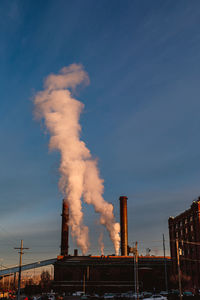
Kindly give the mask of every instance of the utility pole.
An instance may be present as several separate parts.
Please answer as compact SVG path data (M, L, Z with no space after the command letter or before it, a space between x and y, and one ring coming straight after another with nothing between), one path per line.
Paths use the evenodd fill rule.
M138 252L137 247L138 243L136 241L135 246L134 248L134 246L130 248L129 249L129 253L133 253L134 265L134 285L135 295L137 298L137 300L139 299L139 293L138 276Z
M134 278L135 292L135 297L137 294L137 283L136 276L137 278L136 272L137 274L136 267L136 251L135 250L136 250L134 246L134 252L133 251L134 259Z
M16 288L16 272L14 273L13 282L13 287L15 291Z
M22 259L22 255L24 254L23 250L26 249L30 249L28 248L23 248L23 240L21 240L21 244L20 248L13 248L21 251L17 252L19 253L19 269L18 284L18 289L17 300L20 300L20 289L21 279L21 275Z
M178 274L179 284L179 288L180 300L182 300L182 292L181 281L181 277L180 262L180 253L179 242L177 238L176 240L176 244L177 258Z
M138 277L138 251L137 246L138 244L136 240L135 247L135 253L136 267L136 286L137 300L139 300L139 292Z
M11 274L9 274L8 289L10 290L10 278Z
M86 270L84 270L83 277L83 290L85 296L86 293L86 285L89 280L89 265L88 267L87 265Z
M165 285L166 291L168 294L168 286L167 271L166 257L165 254L165 238L163 233L163 247L164 257L164 261L165 275Z
M86 291L85 286L86 288L85 281L85 271L84 269L83 278L83 290L84 296Z

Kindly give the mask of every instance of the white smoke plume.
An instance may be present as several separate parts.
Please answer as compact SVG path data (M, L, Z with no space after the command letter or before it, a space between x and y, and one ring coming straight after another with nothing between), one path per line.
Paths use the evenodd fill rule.
M44 119L46 127L50 134L50 140L49 145L50 149L56 149L60 151L61 155L61 160L59 170L61 174L59 182L59 186L64 195L68 203L70 211L70 217L69 224L71 227L72 236L76 238L77 245L81 248L83 255L87 252L89 246L88 233L88 229L83 223L82 196L85 202L94 206L96 212L100 213L100 223L106 226L109 232L110 237L114 245L116 254L118 254L119 250L120 236L119 238L120 225L114 221L113 206L105 201L102 196L103 192L103 180L100 179L96 161L92 159L91 154L84 142L80 140L81 127L79 123L80 115L85 105L79 101L74 99L69 89L75 89L77 85L84 82L89 84L89 79L87 74L81 65L73 64L68 67L62 68L58 75L52 74L47 77L44 84L44 90L37 93L34 99L36 117L40 119Z
M86 165L84 181L84 194L83 194L85 202L94 206L96 212L100 213L100 223L106 226L107 229L109 233L109 235L114 245L115 249L115 252L118 256L119 252L120 238L119 234L120 230L120 224L114 222L113 205L105 201L102 196L104 188L103 184L103 180L100 178L99 173L97 166L97 162L94 160L90 159L85 162Z
M98 242L100 247L101 253L101 255L104 255L104 249L103 236L103 232L101 232L99 237Z

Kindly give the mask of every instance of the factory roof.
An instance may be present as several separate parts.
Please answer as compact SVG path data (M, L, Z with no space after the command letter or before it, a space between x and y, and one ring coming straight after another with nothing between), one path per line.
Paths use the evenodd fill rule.
M133 256L111 256L107 255L109 256L68 256L62 257L64 256L58 256L57 263L58 264L65 265L106 265L110 264L115 265L131 265L129 264L133 262ZM140 264L149 264L147 263L163 264L165 259L166 259L167 262L171 262L171 258L170 257L156 256L140 256L139 255L138 260Z

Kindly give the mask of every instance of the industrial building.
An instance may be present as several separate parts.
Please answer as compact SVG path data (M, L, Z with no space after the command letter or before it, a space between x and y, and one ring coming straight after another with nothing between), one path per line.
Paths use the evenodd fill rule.
M61 253L54 265L54 289L59 291L68 292L82 291L90 293L97 293L101 294L105 292L125 292L136 289L136 282L138 288L141 290L151 290L154 288L160 290L165 290L169 274L171 263L171 259L168 257L144 256L137 256L137 262L136 259L136 254L134 255L134 249L128 246L128 227L127 204L127 197L122 195L119 199L120 203L121 251L121 256L78 256L78 252L75 248L74 255L69 255L68 250L68 237L69 231L68 227L69 215L70 212L67 203L63 200L62 221L61 246Z
M200 289L200 196L197 200L193 201L191 207L187 210L175 217L170 217L168 221L169 226L170 246L171 255L172 261L172 275L175 281L177 280L177 247L180 255L180 263L181 275L182 283L183 287L191 289ZM178 247L176 246L178 243Z
M134 261L133 256L67 256L62 259L57 261L54 266L54 286L55 290L66 292L84 291L87 293L96 293L100 294L106 292L126 292L131 290L135 291ZM163 257L143 256L138 258L138 283L140 290L151 290L154 288L160 290L165 290L165 279L164 264L165 262ZM167 256L166 261L168 270L170 269L171 260Z

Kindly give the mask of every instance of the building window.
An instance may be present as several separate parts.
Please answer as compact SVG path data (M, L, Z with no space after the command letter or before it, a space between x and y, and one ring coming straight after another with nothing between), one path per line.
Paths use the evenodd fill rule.
M176 223L176 228L175 226L176 230L178 227L178 223Z
M178 238L178 232L176 232L176 238Z
M185 224L187 224L187 217L185 220Z
M181 230L181 237L183 234L183 230Z
M193 216L190 216L190 220L192 223L193 219Z
M190 228L191 230L192 232L193 230L193 226L192 224Z
M180 226L182 226L182 221L180 221Z
M187 235L188 231L188 228L185 228L185 232Z

